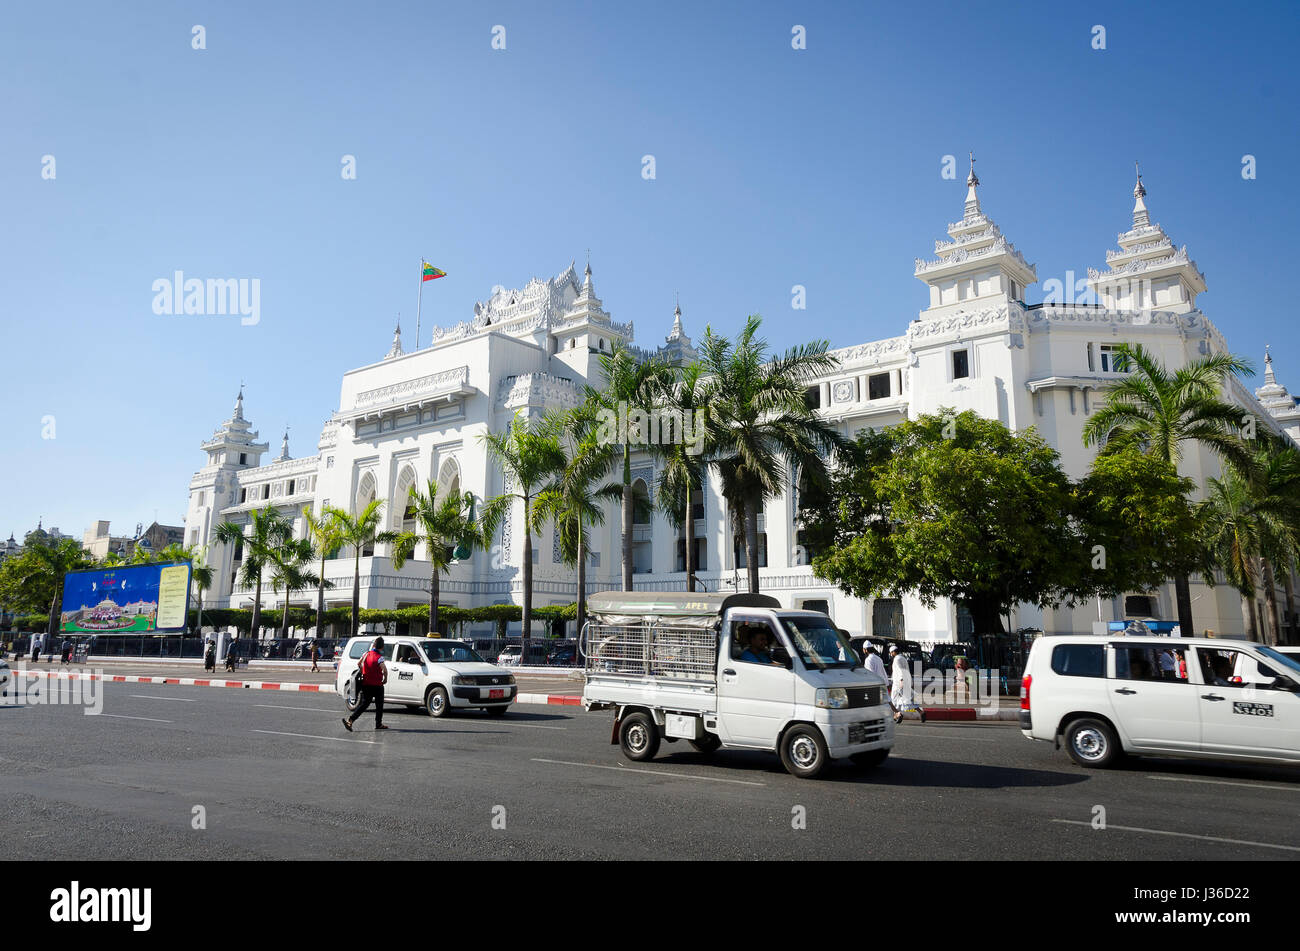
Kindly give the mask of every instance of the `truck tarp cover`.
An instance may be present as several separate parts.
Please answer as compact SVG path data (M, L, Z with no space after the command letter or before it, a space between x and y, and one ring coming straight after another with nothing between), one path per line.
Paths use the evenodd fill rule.
M671 623L686 626L697 626L686 622L687 618L709 618L708 622L700 626L716 623L721 614L733 607L780 608L780 602L773 597L757 594L647 592L604 592L590 596L587 605L588 612L604 623L622 624L643 622L647 617L672 619Z

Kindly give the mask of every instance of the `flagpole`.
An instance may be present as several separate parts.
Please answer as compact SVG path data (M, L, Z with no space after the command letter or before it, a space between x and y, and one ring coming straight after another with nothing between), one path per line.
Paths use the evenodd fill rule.
M417 297L417 326L414 350L418 351L419 347L420 331L420 306L422 302L422 288L424 281L423 271L424 265L424 260L421 256L421 261L419 270L420 274L420 286Z

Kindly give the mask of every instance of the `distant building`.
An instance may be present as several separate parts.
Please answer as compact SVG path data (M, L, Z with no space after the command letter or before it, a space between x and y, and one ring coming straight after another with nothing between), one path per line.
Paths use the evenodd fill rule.
M164 525L154 521L147 529L138 523L134 535L113 536L109 530L110 520L99 520L84 532L82 542L83 548L97 560L102 560L111 552L128 559L138 547L156 552L172 544L184 544L184 527Z

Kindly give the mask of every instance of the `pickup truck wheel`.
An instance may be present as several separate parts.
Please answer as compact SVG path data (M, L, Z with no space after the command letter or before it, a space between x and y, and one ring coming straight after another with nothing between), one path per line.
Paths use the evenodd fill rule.
M887 760L890 750L888 749L879 749L875 750L851 754L850 759L853 763L859 766L870 767L875 767L881 765Z
M439 685L435 685L427 691L425 699L425 709L431 717L440 718L447 716L451 709L446 689Z
M1086 768L1104 768L1115 764L1122 754L1122 750L1112 728L1106 723L1098 719L1080 718L1069 723L1064 730L1064 740L1070 756L1077 764Z
M829 754L822 734L816 727L801 725L790 729L781 740L780 753L781 759L788 772L799 778L815 778L824 770L829 761Z
M626 716L622 721L619 733L620 746L624 755L629 759L636 761L644 761L652 759L657 753L660 743L658 728L651 716L645 713L637 712Z
M689 741L696 751L705 754L711 754L718 750L721 746L721 741L717 735L710 733L705 733L701 739Z

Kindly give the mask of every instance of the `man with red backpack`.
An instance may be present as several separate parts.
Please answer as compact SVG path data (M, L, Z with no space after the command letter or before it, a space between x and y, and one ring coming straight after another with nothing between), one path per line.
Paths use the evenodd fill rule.
M348 717L343 717L342 722L346 729L351 732L356 719L360 717L373 701L376 709L376 730L384 730L389 728L382 724L384 692L384 686L387 682L388 672L383 656L384 641L381 635L375 639L370 649L362 656L359 666L359 702L355 711Z

